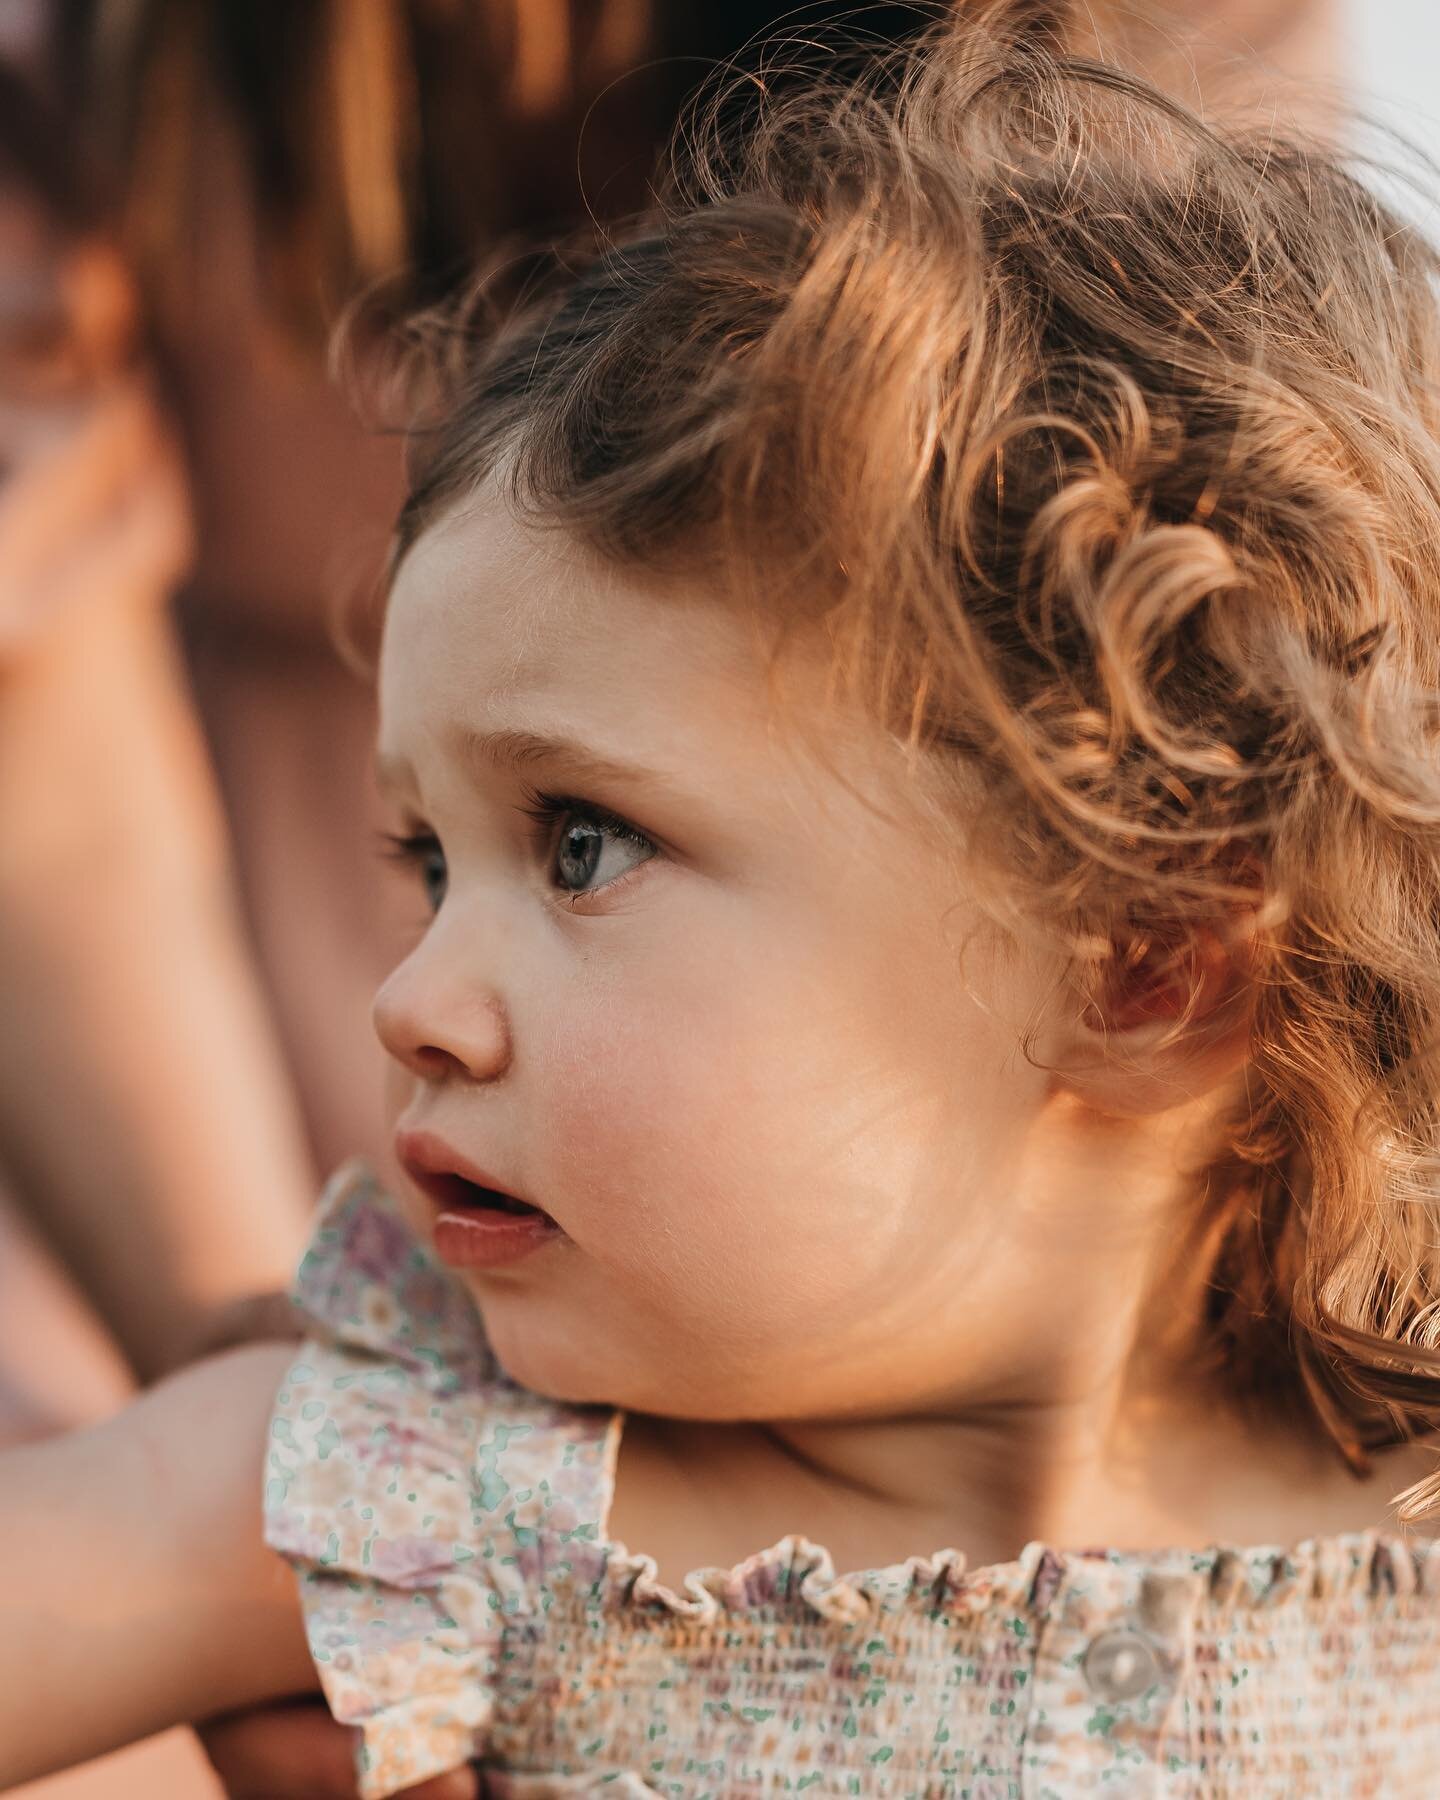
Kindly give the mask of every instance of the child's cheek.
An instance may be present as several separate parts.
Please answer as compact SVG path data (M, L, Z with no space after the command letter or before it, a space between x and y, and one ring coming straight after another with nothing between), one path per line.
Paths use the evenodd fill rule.
M728 1307L746 1307L744 1270L805 1247L813 1270L821 1243L834 1238L834 1208L844 1204L832 1182L815 1176L836 1117L836 1083L848 1090L848 1058L837 1058L830 1023L774 983L747 989L698 980L673 967L670 983L628 989L617 1005L588 1013L593 1029L559 1047L545 1092L557 1109L546 1118L546 1177L567 1226L582 1248L649 1291L658 1307L671 1295L703 1289Z
M690 1166L695 1127L690 1072L694 1052L667 1034L662 1040L652 1013L632 1002L628 1010L595 1017L591 1031L558 1045L544 1085L544 1187L555 1196L555 1210L581 1244L637 1245L648 1231L664 1233L689 1210L689 1178L676 1190L676 1170Z

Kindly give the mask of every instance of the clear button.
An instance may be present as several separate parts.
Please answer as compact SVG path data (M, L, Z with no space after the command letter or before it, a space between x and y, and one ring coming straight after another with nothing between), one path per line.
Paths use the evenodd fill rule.
M1136 1697L1162 1680L1161 1666L1154 1647L1143 1635L1130 1629L1118 1628L1098 1634L1087 1647L1082 1660L1083 1673L1092 1691L1103 1699L1114 1702Z

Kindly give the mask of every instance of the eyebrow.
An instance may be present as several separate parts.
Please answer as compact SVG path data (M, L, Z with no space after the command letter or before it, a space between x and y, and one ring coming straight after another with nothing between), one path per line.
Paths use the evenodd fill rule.
M519 728L500 728L484 731L462 726L452 740L462 759L479 770L513 772L525 769L550 769L574 783L644 787L666 794L680 793L670 777L640 764L602 755L578 740L561 734L552 735ZM404 781L410 771L404 760L380 755L375 762L380 782L389 785Z

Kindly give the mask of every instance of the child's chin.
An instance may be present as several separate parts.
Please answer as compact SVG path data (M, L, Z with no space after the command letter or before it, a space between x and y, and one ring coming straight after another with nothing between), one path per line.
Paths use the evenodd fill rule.
M566 1404L629 1405L629 1401L615 1393L606 1378L608 1359L594 1342L583 1350L533 1317L523 1321L512 1321L501 1316L503 1309L492 1306L485 1308L485 1320L489 1344L506 1375L515 1383L539 1395Z

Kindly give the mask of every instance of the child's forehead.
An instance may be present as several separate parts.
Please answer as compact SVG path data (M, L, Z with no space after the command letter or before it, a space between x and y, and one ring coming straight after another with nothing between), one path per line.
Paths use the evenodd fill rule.
M703 771L705 781L766 781L782 768L811 784L817 775L911 785L908 760L892 735L834 694L824 641L787 633L783 647L754 620L739 617L696 583L667 585L604 563L558 530L530 527L494 500L456 506L419 536L395 577L381 659L379 763L395 772L426 742L466 765L555 761L527 754L527 740L562 742L577 773L588 761L613 791L678 789ZM611 779L608 764L661 772L661 779Z
M551 520L520 518L503 498L484 490L454 503L419 535L398 568L387 608L385 642L442 663L464 658L473 667L483 663L494 686L513 690L542 681L551 670L583 660L630 685L683 682L703 692L724 684L748 689L765 681L775 665L780 614L740 613L697 575L666 574L605 559ZM797 670L806 662L806 647L791 633L783 661Z
M587 599L598 599L613 581L609 571L559 528L521 521L510 506L491 491L484 490L458 498L422 531L399 566L392 591L391 611L408 604L433 612L438 604L455 603L462 609L484 609L493 624L506 623L495 614L513 614L516 626L537 622L545 611L568 610L581 616Z
M419 536L397 573L387 613L380 668L382 718L413 719L423 710L483 734L495 724L538 726L538 734L582 737L597 725L614 737L644 741L662 720L678 730L683 712L732 709L757 684L722 610L688 587L664 591L600 560L558 529L522 522L502 503L488 496L454 506Z

